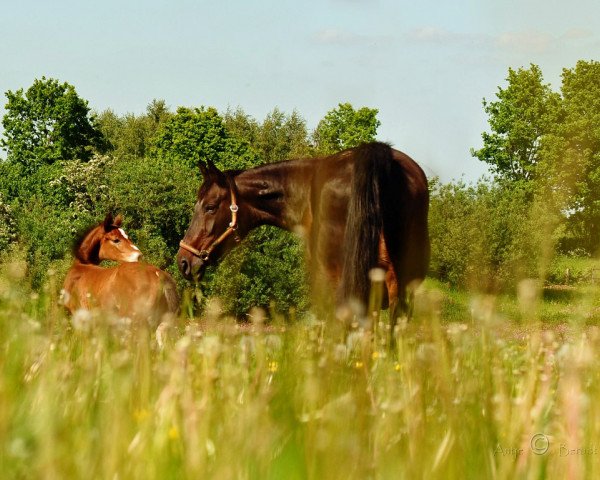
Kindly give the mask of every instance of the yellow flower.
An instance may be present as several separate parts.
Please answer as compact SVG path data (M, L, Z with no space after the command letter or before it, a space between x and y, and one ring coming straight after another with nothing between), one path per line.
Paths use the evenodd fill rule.
M268 365L268 370L273 373L277 371L278 369L278 362L274 361L270 361Z
M395 365L395 369L396 371L400 371L402 369L402 365L400 363L396 363Z
M146 418L148 418L150 414L148 410L144 409L139 409L141 410L136 410L134 413L134 417L137 422L139 423L143 422Z
M380 357L380 353L378 351L374 351L372 354L372 357L374 360Z
M179 432L177 427L176 426L172 426L169 430L168 435L171 440L177 440L179 437Z
M355 368L358 369L359 369L363 367L363 362L361 361L356 361L355 364Z

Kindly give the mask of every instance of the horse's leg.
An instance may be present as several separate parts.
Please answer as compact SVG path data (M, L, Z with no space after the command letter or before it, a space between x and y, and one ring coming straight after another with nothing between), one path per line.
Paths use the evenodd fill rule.
M398 317L401 312L402 302L397 275L392 263L390 262L387 266L385 278L385 282L388 295L388 304L390 336L390 340L389 344L390 348L395 348L395 329Z
M395 329L398 317L402 312L402 294L398 280L397 270L391 258L383 236L383 234L380 239L379 250L379 265L385 269L385 284L387 292L388 304L390 337L389 342L390 349L395 347Z

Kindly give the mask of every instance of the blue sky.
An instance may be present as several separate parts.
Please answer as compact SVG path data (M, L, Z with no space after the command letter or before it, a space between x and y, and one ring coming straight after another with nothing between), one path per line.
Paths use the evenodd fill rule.
M276 106L287 112L297 109L312 129L328 110L343 102L378 108L381 125L378 136L414 157L430 175L439 175L445 182L456 177L474 180L487 171L485 165L469 156L469 148L480 146L480 134L488 127L480 100L493 97L498 86L503 84L509 67L516 68L534 63L541 67L547 81L559 89L561 69L573 67L578 59L600 60L600 3L596 0L501 0L408 1L400 0L305 0L301 2L275 1L105 0L101 2L26 0L16 2L1 0L2 24L0 91L25 88L42 75L71 83L97 112L110 107L118 113L141 113L153 98L164 98L170 107L212 105L222 110L239 106L260 120Z

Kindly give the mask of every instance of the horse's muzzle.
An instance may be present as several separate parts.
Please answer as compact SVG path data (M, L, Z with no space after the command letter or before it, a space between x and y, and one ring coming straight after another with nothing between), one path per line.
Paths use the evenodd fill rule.
M189 281L197 281L201 279L205 270L206 262L196 257L181 249L180 250L177 257L178 267L183 277Z

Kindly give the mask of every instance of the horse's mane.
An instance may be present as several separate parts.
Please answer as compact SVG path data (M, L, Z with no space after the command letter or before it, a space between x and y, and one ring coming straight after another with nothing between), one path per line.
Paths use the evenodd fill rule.
M88 254L84 255L82 251L83 244L93 231L102 226L102 222L85 229L76 234L76 236L71 248L72 252L76 259L83 263L99 263L99 259L98 259L100 247L100 242L98 241L93 244ZM118 228L116 225L111 225L108 231Z
M84 230L80 229L77 233L71 245L71 252L77 259L83 261L80 257L79 251L84 241L88 236L98 225L96 224L90 227L86 227Z

